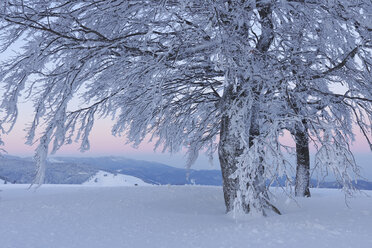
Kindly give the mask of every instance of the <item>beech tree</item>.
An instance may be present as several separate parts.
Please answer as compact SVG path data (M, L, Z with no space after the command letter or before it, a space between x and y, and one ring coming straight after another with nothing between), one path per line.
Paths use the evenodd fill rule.
M194 162L200 151L205 150L211 155L218 150L222 174L226 211L257 212L264 215L268 209L280 213L270 200L267 182L271 183L281 177L291 178L291 167L285 158L285 147L279 141L279 137L285 128L292 132L296 139L298 170L296 190L300 196L308 193L309 165L308 149L310 141L318 146L317 167L333 170L348 190L351 184L350 170L357 170L348 146L353 136L351 126L355 121L368 139L371 131L371 27L367 14L372 13L370 0L348 1L339 0L321 1L290 0L284 1L253 0L237 1L166 1L156 0L140 1L110 0L52 1L2 0L0 33L1 37L1 51L5 51L18 44L23 44L18 54L1 65L0 80L3 87L1 130L6 133L10 131L17 118L17 103L22 92L26 92L28 98L34 101L35 116L28 130L27 143L38 141L35 157L38 166L36 182L41 183L44 177L46 155L57 151L63 145L76 141L80 142L82 151L89 149L89 134L96 118L111 117L115 122L111 132L115 135L124 134L136 146L149 134L164 151L177 152L183 147L188 148L188 166ZM338 84L347 89L340 95L331 88ZM78 107L70 105L70 101L77 98L83 103Z
M297 158L296 195L305 196L310 196L309 187L309 142L312 138L318 150L316 157L316 167L329 164L322 170L326 171L331 169L340 183L345 186L346 192L350 187L351 178L344 180L350 175L346 170L351 167L354 172L358 173L349 145L354 138L352 123L356 122L371 147L371 128L371 81L365 76L371 74L371 44L372 32L370 18L371 8L371 2L365 1L328 1L324 2L312 1L288 1L296 10L289 10L286 14L286 29L291 31L282 36L289 46L287 50L288 78L291 85L287 91L287 102L294 114L301 118L290 128L296 140ZM342 88L341 93L337 94L337 87ZM310 8L314 12L310 15L307 14ZM330 140L325 142L325 137Z

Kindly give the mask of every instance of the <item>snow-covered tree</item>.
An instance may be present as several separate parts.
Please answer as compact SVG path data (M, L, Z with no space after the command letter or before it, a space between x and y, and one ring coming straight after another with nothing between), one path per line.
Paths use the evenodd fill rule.
M199 1L173 1L153 0L143 1L108 0L54 1L10 0L2 1L0 34L2 52L21 44L18 55L3 63L0 77L4 91L1 106L3 111L0 126L7 133L17 119L17 105L21 92L26 92L28 98L34 101L35 112L34 119L28 130L27 143L39 142L35 156L38 166L37 182L43 182L46 158L50 145L52 154L63 145L79 140L82 151L89 149L89 134L96 118L111 117L115 122L111 132L115 135L124 134L137 146L149 134L164 151L177 152L184 146L188 151L188 166L194 162L200 151L205 150L211 155L218 149L223 179L223 188L227 211L257 212L264 215L267 208L280 213L270 202L267 181L273 182L280 176L290 177L289 166L278 138L284 129L289 129L294 135L299 146L298 154L307 160L308 143L312 139L319 145L318 164L334 170L347 185L350 179L341 169L341 161L349 158L350 152L347 146L352 138L351 126L355 119L368 139L371 116L371 28L368 16L371 12L371 3L367 0L351 1L261 0L229 1L221 0ZM309 165L298 160L300 173L296 180L308 181ZM346 94L338 94L330 88L338 84L344 85L347 90ZM73 99L80 99L82 103L79 107L69 104ZM301 195L308 189L307 185L296 188ZM345 169L354 168L355 162L347 163Z
M350 186L351 177L347 170L351 169L356 173L358 169L348 146L354 138L352 124L356 122L370 145L371 131L371 94L372 84L370 79L372 51L371 47L372 35L371 23L372 3L368 1L288 1L283 28L282 43L287 47L282 49L285 53L284 57L288 75L287 101L293 114L300 118L291 126L291 131L295 136L297 153L296 195L309 196L309 138L313 139L318 149L316 156L316 166L325 166L325 170L331 169L339 180L341 184ZM324 153L324 149L329 151Z

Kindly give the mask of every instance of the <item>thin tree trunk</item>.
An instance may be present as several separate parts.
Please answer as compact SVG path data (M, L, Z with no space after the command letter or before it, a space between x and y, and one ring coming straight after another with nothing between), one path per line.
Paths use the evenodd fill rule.
M295 194L296 196L305 197L311 197L309 186L310 186L310 167L309 144L309 140L307 132L306 122L304 119L301 124L296 124L295 129L295 136L296 148L297 160L296 175Z

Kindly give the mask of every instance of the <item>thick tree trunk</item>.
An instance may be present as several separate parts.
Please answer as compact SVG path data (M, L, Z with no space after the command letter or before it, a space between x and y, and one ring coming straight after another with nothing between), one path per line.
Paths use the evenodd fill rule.
M279 214L279 210L269 203L268 199L267 188L265 184L264 172L264 168L259 161L255 161L249 166L255 166L250 168L245 168L238 173L247 173L247 174L231 177L239 168L241 161L243 155L247 154L247 150L252 147L254 138L259 135L259 128L256 120L258 117L255 113L251 113L250 118L243 112L236 113L234 112L229 114L225 114L222 118L221 123L219 147L218 151L223 181L223 190L226 208L226 212L232 211L236 205L235 202L238 198L238 191L241 192L238 207L247 213L254 209L265 215L265 209L268 208ZM231 86L224 91L225 104L226 102L228 107L235 100L237 95L244 98L244 94L235 94ZM234 113L240 116L230 116ZM253 107L250 111L257 111Z
M251 183L240 182L238 177L231 177L234 172L238 169L239 157L244 153L245 149L249 149L249 147L244 146L241 139L235 130L232 129L231 120L228 116L224 116L222 119L220 135L219 150L218 149L223 181L223 190L226 208L226 212L234 211L235 201L237 198L237 192L242 189L242 183L244 183L244 194L249 190L252 192L252 196L257 204L254 206L250 206L244 195L240 207L246 213L250 212L251 208L261 209L264 215L263 209L270 205L267 200L268 196L266 190L264 176L263 177L264 168L261 164L253 175L249 174L243 176L253 179ZM249 187L253 187L250 190Z
M241 84L235 85L237 89L230 85L224 90L223 102L225 106L224 113L221 121L220 138L218 151L222 174L223 182L223 189L227 213L234 210L235 200L242 196L239 203L240 207L247 213L254 209L258 210L265 214L264 209L268 207L279 214L281 213L274 206L269 203L268 198L264 175L264 167L256 157L257 161L248 161L252 158L242 158L242 154L248 154L249 150L252 146L256 137L260 136L260 128L258 122L258 105L253 102L253 106L250 110L243 104L241 106L246 112L242 111L238 113L227 111L239 97L240 102L244 103L246 99L241 99L249 95L244 92L239 92L239 87L242 91L247 80L252 80L239 74L230 79L232 83L239 79ZM274 38L273 31L273 24L271 18L271 2L261 0L257 0L257 8L261 18L261 34L256 47L259 52L257 63L261 63L263 56L268 50ZM239 37L248 39L249 35L249 25L240 25L240 21L237 21L238 26L234 27ZM234 8L245 2L228 1L228 6L231 6L232 17L235 18ZM238 168L243 161L253 167L247 168ZM236 60L236 65L244 65L245 61L241 62L239 57L232 59ZM258 99L261 91L253 89L253 93L256 94ZM225 23L229 27L231 20L228 18ZM233 174L239 169L239 177ZM255 82L257 88L261 87L259 82ZM243 54L248 51L244 51Z
M295 191L295 196L306 197L310 197L310 188L309 190L310 182L310 164L309 147L309 143L306 124L306 120L302 120L302 124L296 124L295 131L296 152L297 156L296 178Z
M264 165L259 164L257 169L253 170L255 174L243 175L252 179L251 183L240 182L238 177L230 177L238 170L239 158L245 151L245 149L251 149L242 144L242 140L239 134L233 128L231 116L223 116L221 123L220 137L218 153L222 173L224 198L226 207L226 212L234 211L235 201L237 198L237 192L242 189L241 183L245 184L243 188L246 192L250 190L251 194L250 196L254 198L254 206L251 206L244 197L240 207L241 207L246 214L254 208L260 211L265 215L265 209L269 209L279 214L281 214L279 210L269 202L267 188L265 184L264 169Z
M239 182L237 178L233 178L229 177L237 170L237 158L244 152L240 147L239 139L236 138L229 127L231 124L230 118L227 116L223 116L221 123L220 138L218 150L220 164L221 168L223 183L223 190L226 209L226 213L232 211L234 206L234 202L237 196L237 191L239 188Z
M237 123L233 123L232 116L226 113L222 118L221 122L220 137L219 145L218 149L219 159L221 168L223 183L223 189L226 208L226 212L232 211L234 207L234 202L237 196L237 192L239 188L239 178L231 178L232 174L237 170L237 166L239 162L238 159L248 147L242 144L242 136L236 128ZM232 104L236 99L238 94L234 90L232 86L226 88L223 98L224 98L225 108L230 109ZM242 207L247 211L249 211L247 206ZM240 121L244 124L244 119ZM246 121L245 124L249 124Z

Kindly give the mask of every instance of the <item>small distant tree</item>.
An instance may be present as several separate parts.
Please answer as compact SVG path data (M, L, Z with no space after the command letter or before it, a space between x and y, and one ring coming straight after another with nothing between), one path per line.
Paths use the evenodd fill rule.
M343 148L352 140L351 126L355 119L367 138L370 133L371 107L371 28L367 17L371 10L370 0L359 0L357 5L345 0L319 1L294 0L192 1L116 1L112 0L56 1L2 0L0 31L1 50L5 51L18 44L23 44L17 55L2 63L0 77L4 92L1 105L3 111L0 126L3 132L10 131L17 118L17 105L21 92L27 92L26 97L34 101L35 116L28 130L27 143L38 141L35 158L38 166L37 182L41 183L44 178L46 158L50 145L52 154L65 144L80 140L82 151L89 149L89 135L96 118L111 117L115 122L111 132L115 135L125 133L130 141L137 146L149 134L164 151L176 152L185 146L188 151L188 165L192 164L203 149L212 155L217 149L222 172L225 203L227 211L257 212L263 215L269 209L279 213L278 209L271 203L267 184L282 176L290 177L290 168L278 137L284 129L291 130L296 139L298 171L296 191L300 195L307 195L309 175L308 144L311 140L319 145L318 163L334 170L346 186L351 178L341 171L340 160L321 160L326 157L348 158L351 150ZM330 89L335 84L346 85L347 93L339 95ZM81 99L83 103L79 108L71 107L70 102L76 98ZM354 163L346 163L345 170L356 168ZM37 135L38 127L43 130L41 135ZM4 129L10 123L10 129Z

